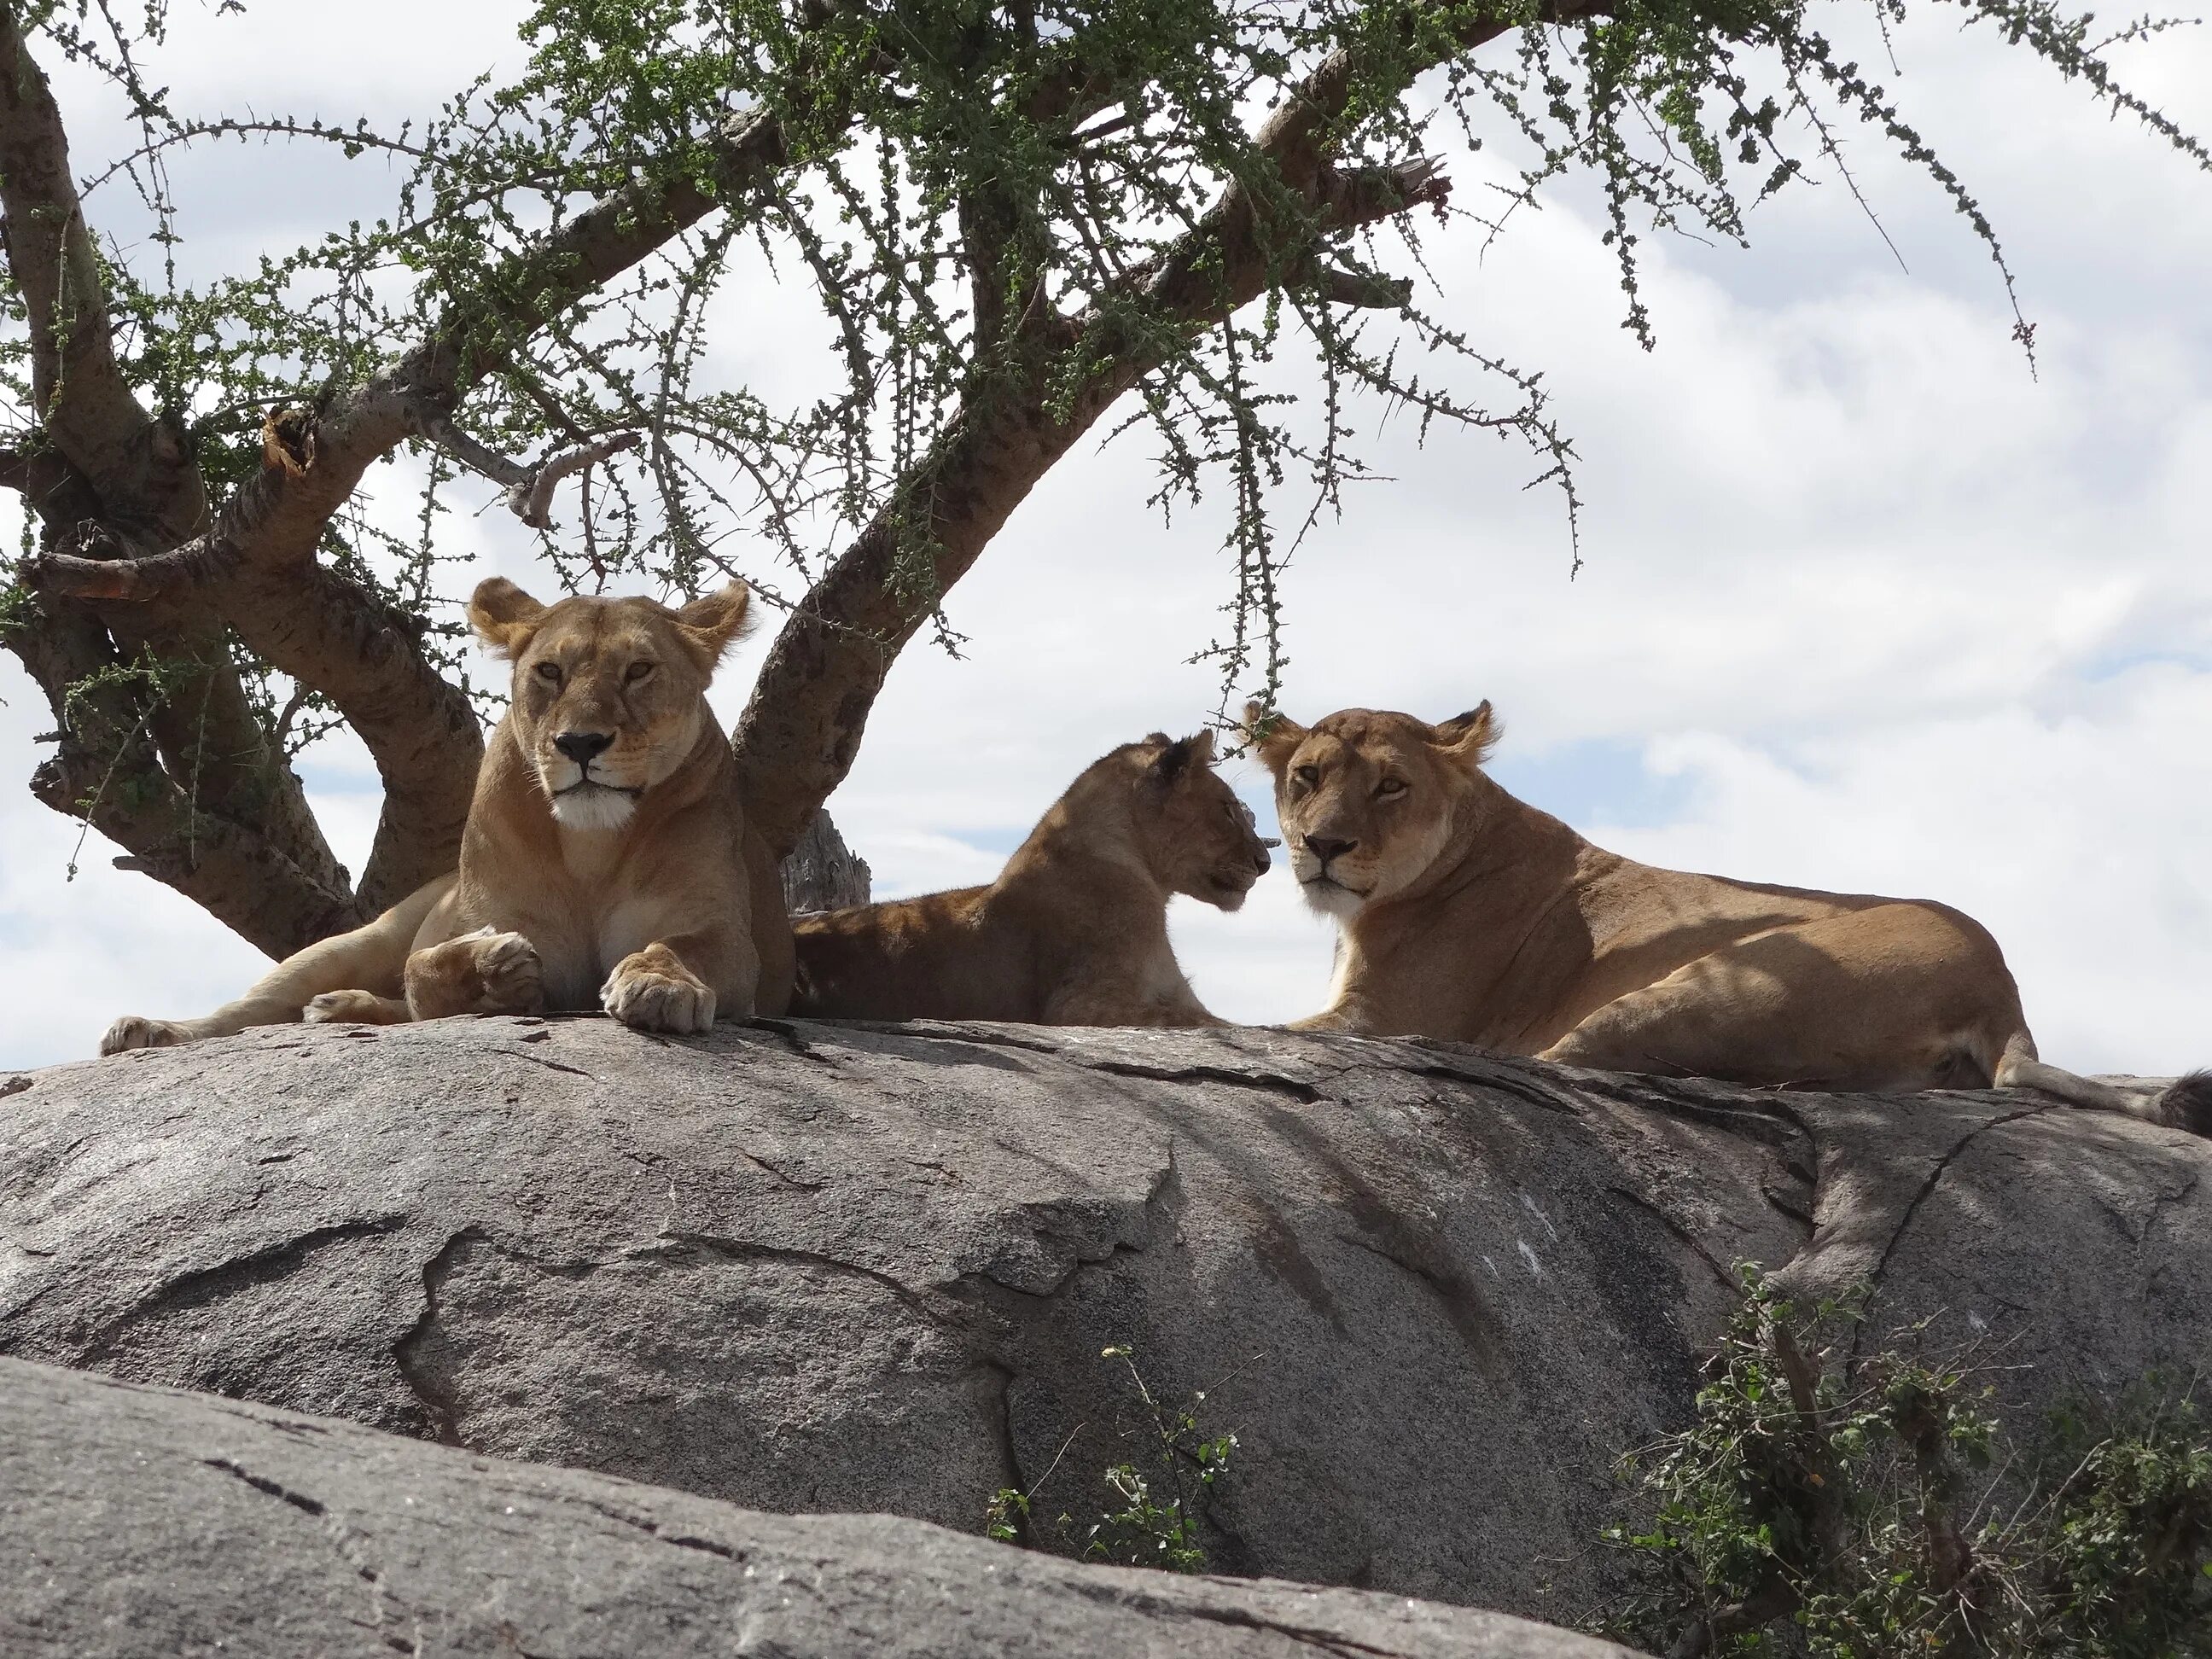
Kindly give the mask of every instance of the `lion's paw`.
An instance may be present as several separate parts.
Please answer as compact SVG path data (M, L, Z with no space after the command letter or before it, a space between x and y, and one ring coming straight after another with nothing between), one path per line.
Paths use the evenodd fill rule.
M611 1017L635 1029L686 1034L705 1031L714 1023L716 993L692 974L665 948L634 953L617 964L601 991L603 1006Z
M100 1052L106 1055L118 1055L133 1048L167 1048L193 1039L191 1026L182 1026L173 1020L150 1020L141 1013L128 1013L106 1030L106 1035L100 1040Z
M543 1004L543 967L539 954L528 939L516 932L494 933L486 928L474 960L482 987L482 1006L488 1012L534 1012Z
M126 1015L112 1023L100 1041L100 1052L103 1057L136 1049L178 1045L192 1040L192 1033L180 1023Z
M378 1024L393 1023L391 1001L364 990L343 990L318 994L303 1006L301 1017L305 1023L324 1024L330 1023Z

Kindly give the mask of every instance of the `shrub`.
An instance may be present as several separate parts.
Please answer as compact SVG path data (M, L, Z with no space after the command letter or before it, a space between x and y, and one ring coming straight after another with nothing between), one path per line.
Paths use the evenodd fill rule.
M1778 1295L1753 1267L1741 1266L1746 1296L1709 1363L1694 1425L1622 1460L1648 1520L1605 1534L1634 1558L1638 1593L1602 1623L1607 1632L1672 1656L1802 1656L1802 1659L1901 1659L1901 1656L2079 1656L2082 1659L2173 1659L2212 1653L2212 1440L2190 1390L2154 1375L2113 1401L2069 1401L2031 1449L2014 1446L1996 1413L1991 1368L1956 1358L1935 1364L1889 1350L1846 1364L1841 1340L1863 1319L1864 1291L1802 1307ZM1909 1349L1926 1346L1926 1324L1903 1334Z

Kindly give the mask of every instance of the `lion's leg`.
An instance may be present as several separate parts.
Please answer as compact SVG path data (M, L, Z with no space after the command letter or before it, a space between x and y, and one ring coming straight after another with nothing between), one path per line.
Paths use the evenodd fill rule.
M1364 1034L1365 1027L1353 1012L1332 1007L1317 1013L1285 1023L1283 1029L1301 1031L1343 1032Z
M1212 1014L1200 1002L1163 937L1150 957L1102 963L1083 956L1066 966L1066 975L1045 995L1040 1012L1042 1024L1076 1026L1115 1026L1174 1029L1223 1027L1230 1024Z
M254 1026L298 1022L309 1002L323 994L362 987L373 994L398 994L402 969L416 933L454 884L451 875L434 879L362 927L314 943L280 963L239 999L200 1018L170 1022L130 1015L113 1022L100 1045L103 1054L234 1034Z
M1053 1025L1103 1027L1119 1026L1173 1029L1224 1027L1230 1023L1211 1014L1186 988L1181 994L1164 996L1136 988L1110 983L1064 988L1046 999L1040 1023Z
M544 1004L542 964L537 949L519 933L498 932L488 926L462 937L419 949L406 958L404 975L405 1006L411 1019L424 1020L463 1014L529 1014L541 1012Z
M375 1024L408 1024L413 1018L406 1001L356 988L320 994L310 1000L301 1014L307 1023L340 1023Z
M1989 1006L2015 995L1988 936L1963 918L1933 908L1896 904L1817 919L1734 942L1595 1011L1538 1057L1590 1068L1714 1078L1759 1085L1831 1090L1911 1090L1956 1082L1964 1033L1987 1018Z

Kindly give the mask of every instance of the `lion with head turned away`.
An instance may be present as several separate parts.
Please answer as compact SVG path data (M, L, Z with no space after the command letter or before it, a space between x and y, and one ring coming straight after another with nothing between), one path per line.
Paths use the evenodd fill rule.
M1346 708L1307 727L1248 705L1245 731L1275 781L1278 811L1295 876L1310 906L1339 920L1340 951L1328 1009L1298 1024L1307 1029L1428 1036L1596 1069L1711 1078L1757 1085L1831 1091L1907 1091L1941 1087L2028 1087L2073 1104L2212 1134L2212 1073L2193 1073L2156 1095L2142 1096L2040 1062L2012 975L1993 937L1970 917L1939 902L1808 890L1648 867L1594 846L1559 820L1512 797L1483 770L1498 732L1488 703L1436 726L1401 714Z
M102 1053L175 1043L294 1020L395 1023L462 1014L599 1008L641 1030L696 1033L720 1019L783 1012L793 974L790 939L775 860L743 822L731 747L704 696L717 664L744 630L750 593L740 582L672 610L646 599L568 598L545 606L502 578L477 586L468 615L481 639L512 663L512 702L486 744L455 873L436 878L363 927L318 942L283 962L240 1000L197 1020L118 1019L102 1041Z

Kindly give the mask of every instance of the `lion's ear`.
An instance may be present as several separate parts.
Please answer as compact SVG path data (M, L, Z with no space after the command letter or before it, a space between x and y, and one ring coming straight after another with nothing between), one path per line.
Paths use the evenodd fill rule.
M1431 744L1472 767L1482 764L1502 736L1502 726L1494 715L1490 703L1486 699L1476 708L1431 727Z
M1164 785L1172 785L1194 770L1211 764L1214 757L1214 737L1209 728L1190 737L1168 742L1163 734L1154 733L1152 737L1165 744L1150 763L1149 773L1154 780Z
M689 602L675 613L678 627L700 649L710 668L746 633L751 598L750 587L742 580L733 580L723 587Z
M488 647L502 656L517 656L545 616L548 609L507 579L494 576L479 583L469 601L468 616L471 625Z
M1279 778L1295 751L1309 733L1307 730L1279 712L1270 711L1258 702L1247 702L1240 732L1257 753L1262 763Z

